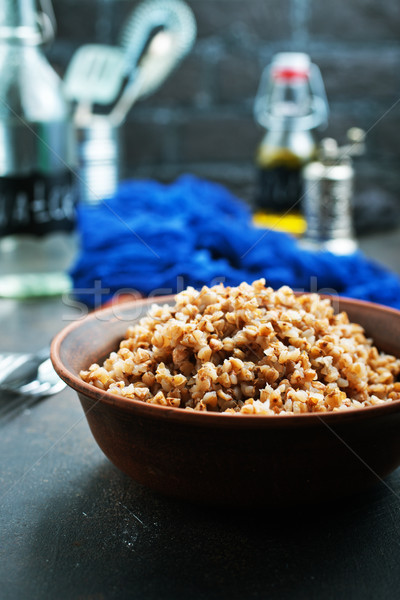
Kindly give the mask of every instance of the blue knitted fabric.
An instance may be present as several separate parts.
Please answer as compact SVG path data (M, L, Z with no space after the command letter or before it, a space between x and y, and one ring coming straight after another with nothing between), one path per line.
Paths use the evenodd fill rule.
M220 185L187 175L168 185L152 181L128 181L121 184L115 196L94 207L81 206L78 211L78 221L82 242L81 252L71 273L77 298L93 306L97 301L92 291L93 287L102 287L101 302L106 301L122 289L132 289L144 295L173 293L189 285L198 288L204 284L211 285L222 280L225 284L234 285L264 277L268 285L275 288L286 284L297 290L337 293L345 296L368 300L400 308L400 278L382 266L368 259L360 252L347 256L338 256L325 252L311 252L300 248L296 240L289 235L275 231L258 229L252 225L250 209Z

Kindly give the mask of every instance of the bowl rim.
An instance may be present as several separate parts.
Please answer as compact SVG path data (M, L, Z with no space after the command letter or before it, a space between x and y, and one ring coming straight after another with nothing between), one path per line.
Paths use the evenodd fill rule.
M329 423L343 423L400 411L400 400L396 400L383 404L361 408L355 408L332 412L269 415L255 414L245 415L238 413L226 413L191 411L178 408L147 403L142 401L123 397L100 389L85 382L64 366L60 356L62 344L69 334L89 321L111 313L115 310L116 305L112 305L95 310L84 317L70 323L57 333L51 342L50 356L55 370L66 383L80 395L95 401L89 411L99 403L105 404L139 416L148 417L157 419L162 418L172 421L181 421L195 425L206 425L218 427L260 427L264 428L269 426L274 428L304 425L318 425L322 423L330 430ZM343 300L352 304L371 308L400 317L400 310L377 303L337 295L319 294L321 298L336 299ZM141 298L118 304L119 310L129 310L138 305L164 304L175 299L175 295ZM311 295L311 292L300 292L306 294Z

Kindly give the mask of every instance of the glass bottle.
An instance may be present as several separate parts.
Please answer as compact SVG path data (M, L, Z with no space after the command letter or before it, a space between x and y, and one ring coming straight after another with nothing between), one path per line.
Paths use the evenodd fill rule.
M255 200L255 208L260 211L282 214L292 210L299 211L302 192L302 179L301 174L303 167L315 157L316 149L315 128L327 120L328 108L322 79L318 68L312 64L308 55L301 53L279 53L274 57L270 66L264 71L255 102L254 108L256 120L267 130L258 149L256 159L259 174L257 194Z
M48 62L40 46L48 36L48 18L39 11L35 0L0 0L0 296L23 297L57 294L69 290L70 282L66 272L75 251L74 220L75 188L71 169L73 158L73 136L68 106L62 94L60 80Z

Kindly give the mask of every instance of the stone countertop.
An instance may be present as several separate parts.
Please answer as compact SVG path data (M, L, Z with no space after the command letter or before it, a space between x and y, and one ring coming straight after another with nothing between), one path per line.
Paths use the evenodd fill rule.
M400 469L363 497L357 497L329 506L301 506L295 497L290 509L268 509L263 506L212 508L190 505L160 496L135 483L111 465L94 442L77 398L72 390L68 389L25 410L0 425L0 595L3 600L45 600L49 599L100 600L137 598L141 600L233 599L256 598L282 599L397 598L400 582L398 554L400 539ZM53 335L79 313L58 298L44 301L0 301L0 350L34 350L50 341ZM400 232L363 239L360 246L364 251L400 272ZM0 399L1 407L8 400L4 395Z

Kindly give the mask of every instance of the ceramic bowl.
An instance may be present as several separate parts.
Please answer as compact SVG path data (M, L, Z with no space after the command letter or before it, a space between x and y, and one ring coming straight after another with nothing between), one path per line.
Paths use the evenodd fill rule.
M363 409L348 410L344 412L279 416L228 415L212 413L200 413L148 404L116 396L88 385L79 378L79 371L94 362L99 362L116 349L128 326L145 314L151 300L140 300L102 310L67 326L53 341L51 352L54 367L62 379L77 392L93 436L104 453L117 467L137 481L161 493L194 501L234 507L245 505L256 506L324 502L365 490L385 477L400 464L400 401ZM361 301L336 298L340 309L346 311L352 321L360 323L381 350L400 356L400 311Z

